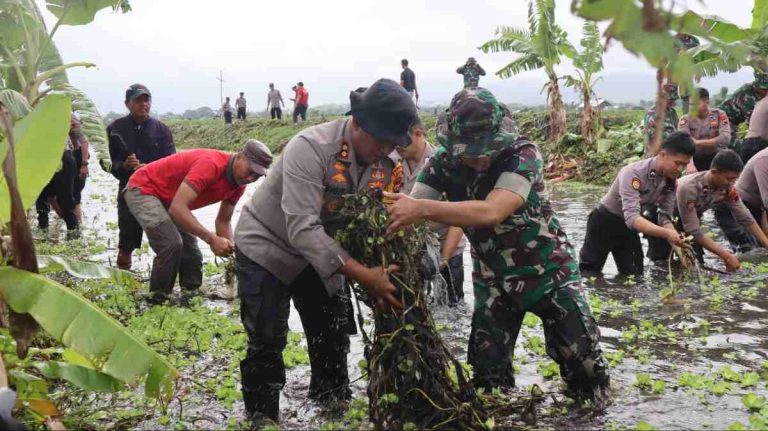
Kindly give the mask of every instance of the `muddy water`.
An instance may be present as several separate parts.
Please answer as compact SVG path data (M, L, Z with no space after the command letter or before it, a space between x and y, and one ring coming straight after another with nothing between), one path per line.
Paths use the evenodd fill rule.
M639 421L645 421L657 428L698 429L702 428L723 429L736 420L746 424L749 411L741 404L741 395L751 392L768 397L765 382L762 378L756 387L742 387L737 383L730 383L730 392L719 396L706 389L693 391L678 386L679 377L686 372L705 378L721 379L715 377L720 367L727 365L738 372L760 371L760 363L768 358L768 344L765 339L765 328L768 323L765 275L748 270L736 275L719 276L719 286L745 290L754 286L760 290L750 295L720 294L722 301L706 289L718 283L707 280L701 285L694 281L683 283L681 296L690 302L684 305L661 305L658 292L668 285L666 267L649 266L644 276L635 280L618 277L610 258L603 278L585 280L586 291L603 311L598 318L602 333L604 350L614 355L624 352L624 358L612 368L613 403L602 412L591 414L572 408L563 416L546 414L552 402L542 404L538 426L552 427L607 428L635 427ZM109 250L94 258L109 262L114 260L117 236L115 207L116 181L102 172L95 172L83 194L87 229L91 229L108 244ZM587 215L605 189L559 185L551 189L551 197L562 223L578 251L583 241ZM310 374L308 366L289 370L281 404L282 428L317 428L327 420L321 409L304 399ZM457 309L435 309L435 316L445 340L455 355L465 361L472 307L471 262L467 251L465 255L465 304ZM544 380L540 366L550 360L528 348L530 338L543 337L540 325L523 328L515 353L519 393L523 396L526 387L535 383L561 399L559 378ZM207 419L199 426L224 427L228 416L242 416L242 403L237 403L232 412L215 403L201 409ZM351 380L356 380L361 376L357 364L362 357L362 343L359 336L353 336L349 359ZM665 381L664 391L657 394L639 389L635 384L637 373L647 373L652 379ZM628 336L630 327L644 323L668 330L640 333L640 340ZM194 212L203 223L212 230L217 205ZM151 261L151 250L138 256L133 267L147 276ZM352 384L355 397L365 397L365 381L359 380ZM293 309L289 323L292 331L301 331L301 322ZM249 187L236 212L236 219L243 201L248 200L257 184ZM213 259L210 250L202 243L201 248L206 260ZM706 265L721 268L720 262L709 257ZM764 254L750 257L755 263L768 260ZM236 306L236 302L212 301L218 305ZM156 422L149 421L143 427L152 428Z

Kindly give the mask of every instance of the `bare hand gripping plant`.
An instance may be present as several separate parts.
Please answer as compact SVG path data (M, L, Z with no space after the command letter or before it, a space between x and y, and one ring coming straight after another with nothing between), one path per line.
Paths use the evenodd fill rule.
M368 361L370 416L377 429L485 429L486 414L471 384L465 377L461 366L450 354L439 336L428 307L424 278L420 269L426 234L424 226L411 226L404 228L392 239L385 239L384 234L388 223L386 210L380 194L361 193L345 196L340 212L345 222L335 237L354 258L369 266L400 265L400 272L390 276L392 282L399 290L398 295L404 309L388 312L374 309L375 328L372 341L363 333ZM367 295L362 287L349 283L356 295L370 305ZM457 372L455 382L450 377L451 367ZM357 316L362 329L362 317Z

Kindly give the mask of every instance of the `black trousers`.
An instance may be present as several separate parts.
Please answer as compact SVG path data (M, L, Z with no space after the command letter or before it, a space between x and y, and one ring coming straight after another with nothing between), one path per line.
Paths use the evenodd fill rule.
M270 110L270 114L272 119L278 118L276 119L281 120L282 116L282 111L280 107L272 107Z
M279 414L279 394L285 383L285 369L282 356L287 340L289 311L291 298L300 316L307 340L311 371L309 397L321 400L350 398L347 356L349 349L349 334L355 332L353 313L349 296L341 294L331 297L327 293L321 279L315 270L310 265L289 285L283 284L271 273L236 249L236 262L241 304L241 318L248 337L247 356L241 361L242 389L246 409L249 414L260 413L277 421Z
M63 152L61 161L62 165L61 169L57 172L43 189L39 195L35 204L38 215L38 224L41 229L48 229L50 208L49 198L55 197L61 210L65 222L68 230L72 230L77 229L79 225L74 213L75 202L74 197L74 178L77 173L76 162L71 150L67 150Z
M298 120L298 117L301 116L302 120L306 120L306 115L308 107L308 105L296 105L293 111L293 120L295 124Z
M141 226L130 211L125 201L124 194L125 184L121 182L119 186L119 190L117 198L117 209L119 237L118 244L118 249L130 252L141 247L143 236L143 230Z
M746 164L748 160L752 158L756 154L760 151L768 147L768 140L760 138L748 138L742 141L741 155L742 161Z
M716 152L712 153L705 153L703 154L698 151L693 155L693 162L697 170L698 171L702 171L709 170L712 162L717 153Z
M244 108L238 108L237 111L237 119L241 120L245 120L246 118L246 109Z
M464 297L463 287L464 279L464 268L463 255L459 254L450 259L447 266L441 270L441 274L446 282L449 305L453 306L463 301Z
M753 235L737 222L729 209L724 205L718 205L714 207L716 222L720 227L734 252L739 253L747 252L759 247L759 243ZM749 210L758 224L762 220L763 209L744 202L745 205Z
M232 122L232 113L228 111L226 111L222 114L224 115L225 124L231 124Z
M589 213L585 241L580 253L580 268L582 272L600 273L604 266L608 255L612 254L617 267L620 274L626 275L633 274L642 274L644 266L642 248L639 234L626 226L624 219L609 212L601 206Z
M80 167L82 166L83 157L82 154L82 149L78 149L73 152L74 157L76 164L74 177L73 182L73 190L74 204L75 206L80 204L82 199L82 190L84 189L86 182L86 178L81 178L79 174Z
M667 260L669 257L672 250L671 246L666 239L644 235L648 243L648 249L646 256L652 261ZM658 208L654 206L643 207L643 217L647 219L655 224L659 225Z

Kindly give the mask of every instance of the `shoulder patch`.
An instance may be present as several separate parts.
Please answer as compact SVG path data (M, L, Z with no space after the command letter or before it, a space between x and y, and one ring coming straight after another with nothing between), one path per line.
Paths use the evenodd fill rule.
M687 117L683 117L680 121L680 125L683 126L687 124L688 123L688 119Z
M731 187L728 192L728 198L733 202L737 202L739 201L739 197L738 193L735 188L736 187Z
M631 180L631 185L634 190L639 191L641 186L641 180L637 177L633 177L632 182Z

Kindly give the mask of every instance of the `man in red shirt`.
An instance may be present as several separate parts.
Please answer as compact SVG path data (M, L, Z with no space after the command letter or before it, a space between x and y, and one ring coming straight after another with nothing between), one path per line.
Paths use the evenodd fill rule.
M304 86L303 82L298 82L295 92L295 105L293 113L293 118L294 124L297 124L299 115L302 119L302 122L306 120L306 116L308 107L308 93Z
M247 141L242 151L236 154L210 149L199 149L182 152L151 163L137 170L131 178L124 193L127 206L146 233L151 247L156 254L153 264L150 281L151 302L163 302L171 294L178 273L180 286L186 291L195 291L202 283L202 255L197 245L197 238L204 240L216 256L226 256L232 254L234 247L231 220L236 204L244 192L246 185L265 175L272 161L272 154L266 145L252 139ZM222 202L215 221L215 232L208 231L195 217L191 211L218 202Z

